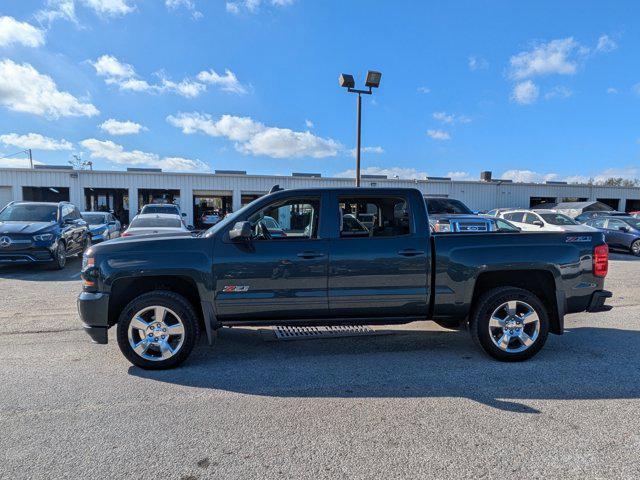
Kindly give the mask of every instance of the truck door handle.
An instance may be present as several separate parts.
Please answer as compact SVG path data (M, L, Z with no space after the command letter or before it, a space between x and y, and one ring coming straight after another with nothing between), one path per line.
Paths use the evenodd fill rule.
M412 249L405 249L398 252L398 255L409 257L424 255L424 251L420 250Z
M323 257L325 256L325 254L320 252L306 251L305 252L301 252L296 255L299 257L305 259L311 259Z

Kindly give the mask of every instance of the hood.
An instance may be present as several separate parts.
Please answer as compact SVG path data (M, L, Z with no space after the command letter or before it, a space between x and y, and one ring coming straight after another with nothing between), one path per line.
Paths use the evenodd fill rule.
M54 222L29 222L10 221L6 222L0 222L0 235L13 234L27 234L27 235L39 233L44 230L48 229L57 224Z

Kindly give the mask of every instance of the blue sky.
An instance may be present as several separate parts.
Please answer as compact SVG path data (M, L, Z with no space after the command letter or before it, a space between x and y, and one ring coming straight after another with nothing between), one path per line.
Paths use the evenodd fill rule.
M353 175L355 135L355 98L337 86L339 72L352 73L360 83L369 68L383 72L381 87L363 101L363 165L365 172L421 178L426 175L476 179L482 169L492 170L494 175L525 181L620 177L640 178L640 34L638 2L537 1L527 2L498 1L476 2L257 0L4 0L0 6L0 157L31 146L37 162L65 164L76 154L93 162L96 169L123 169L128 166L155 167L177 171L212 171L216 169L246 169L249 173L288 174L294 171L320 172L324 175ZM24 166L24 156L0 160L0 166Z

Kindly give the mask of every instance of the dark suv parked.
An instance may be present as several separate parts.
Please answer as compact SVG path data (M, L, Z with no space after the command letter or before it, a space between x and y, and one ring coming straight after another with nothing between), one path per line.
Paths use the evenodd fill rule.
M63 269L66 263L66 259L69 255L80 254L91 245L91 239L87 224L82 218L78 208L69 202L52 203L36 202L11 202L0 211L0 264L44 263L55 269Z

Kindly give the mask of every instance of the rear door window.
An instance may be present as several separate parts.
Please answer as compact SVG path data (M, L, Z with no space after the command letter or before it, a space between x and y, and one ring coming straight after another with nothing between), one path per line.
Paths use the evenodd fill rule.
M411 234L411 228L407 198L397 197L339 197L340 237L345 238L362 237L366 238L381 237L395 237Z

